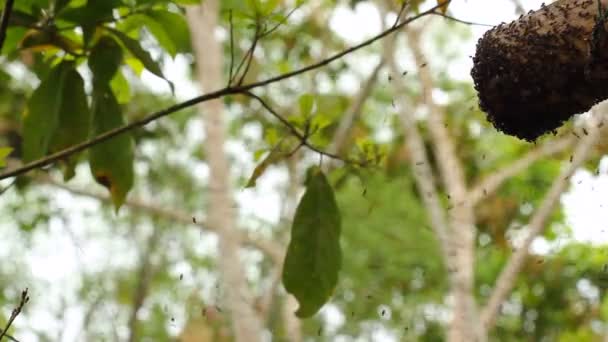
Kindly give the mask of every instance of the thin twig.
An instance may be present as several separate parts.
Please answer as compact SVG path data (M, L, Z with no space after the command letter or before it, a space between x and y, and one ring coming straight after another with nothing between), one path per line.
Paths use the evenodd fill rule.
M177 208L170 208L159 204L146 202L135 198L129 198L125 201L125 205L130 209L141 212L175 223L187 225L194 225L206 231L217 233L216 227L209 225L200 218L193 222L192 215ZM269 240L257 236L253 236L243 231L239 231L238 238L244 245L259 249L262 252L270 257L275 263L280 261L282 258L280 246ZM50 185L66 191L74 195L87 197L95 199L105 203L111 203L111 198L109 195L95 192L87 189L78 188L55 180L48 176L39 176L34 179L41 183Z
M256 29L253 41L251 46L248 52L245 57L246 61L245 68L242 73L237 85L240 86L243 84L245 78L249 72L251 65L253 61L256 48L260 39L260 26L256 26Z
M436 5L428 10L413 16L405 20L400 24L390 28L356 45L350 47L325 59L293 71L282 74L260 81L254 82L244 85L233 87L228 87L195 97L162 110L153 113L141 119L132 122L126 125L112 129L92 138L87 141L70 147L24 165L22 167L4 172L0 176L0 180L17 176L38 168L51 164L101 143L121 134L125 133L183 109L191 107L197 104L230 95L238 94L242 94L252 89L265 86L285 80L325 66L345 56L372 44L377 41L399 30L414 21L426 16L434 14L436 9L441 5Z
M2 14L0 18L0 53L2 50L2 48L6 38L6 32L8 28L10 18L12 11L14 0L6 0L5 6L2 12Z
M288 128L292 135L296 137L300 140L300 144L293 153L302 146L304 146L322 156L326 156L332 159L341 161L347 164L351 164L363 167L369 166L368 161L359 161L350 159L346 159L336 154L325 151L313 145L308 141L309 137L316 132L310 132L308 128L304 134L300 132L290 123L264 100L251 92L245 92L244 94L258 101L261 105L284 125Z
M228 84L227 86L230 87L232 84L234 69L234 30L233 17L233 13L231 9L229 12L229 18L230 40L230 67L229 71Z
M20 342L19 340L8 334L5 334L5 337L9 339L10 341L15 342Z
M371 94L375 85L380 71L385 64L385 58L383 58L374 69L361 88L360 92L357 95L352 104L344 114L334 134L333 139L327 151L331 153L339 153L342 149L349 135L350 130L359 116L366 101Z
M404 1L398 13L394 25L393 23L393 27L394 27L399 24L400 21L402 16L405 12L407 8L409 5L409 1Z
M272 27L264 31L264 32L260 34L260 38L263 38L273 33L274 32L280 27L287 22L287 21L291 16L294 12L302 6L303 2L302 3L298 5L289 11L286 16Z
M9 319L5 328L5 329L0 332L0 341L1 341L3 337L7 336L7 338L9 338L6 334L13 322L21 312L27 302L29 302L28 289L29 288L27 288L22 291L19 305L12 311ZM14 338L10 337L10 339L16 340Z
M467 25L474 26L493 27L497 25L495 25L487 24L469 21L464 20L456 18L447 14L445 14L441 12L435 12L432 14L448 19L448 20Z

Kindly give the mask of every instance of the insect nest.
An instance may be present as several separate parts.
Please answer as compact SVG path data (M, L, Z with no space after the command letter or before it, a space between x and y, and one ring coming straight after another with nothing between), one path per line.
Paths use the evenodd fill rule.
M589 110L592 106L608 97L608 36L607 27L600 17L596 0L559 0L534 12L529 13L508 24L501 24L486 32L478 42L471 74L478 94L480 107L487 115L488 119L499 131L531 142L547 132L553 132L572 116Z

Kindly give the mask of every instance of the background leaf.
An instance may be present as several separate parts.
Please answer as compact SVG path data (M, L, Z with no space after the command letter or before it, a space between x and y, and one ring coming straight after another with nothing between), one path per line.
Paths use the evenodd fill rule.
M442 6L438 8L444 15L447 11L447 7L448 9L449 4L448 0L437 0L437 4Z
M333 293L337 283L339 270L341 266L341 250L339 241L341 230L341 220L333 190L323 172L318 167L314 167L309 170L306 191L297 207L291 233L291 240L289 244L283 270L283 283L286 290L297 298L299 305L296 315L303 318L312 316L326 303Z
M66 73L61 91L61 96L64 100L59 111L59 117L58 124L51 142L50 151L55 152L85 141L89 135L91 123L91 114L88 105L83 79L76 69L70 68ZM64 171L64 179L70 179L74 174L74 170L77 158L73 157L66 160L66 168Z
M167 81L170 86L172 91L174 90L174 86L163 74L160 66L151 56L147 51L142 48L138 41L117 30L109 29L124 45L126 49L130 51L132 55L138 59L144 66L147 70L159 77Z
M173 57L179 52L185 52L190 50L190 32L184 17L173 12L161 10L153 10L146 13L145 20L146 26L154 36L162 47Z
M62 63L51 70L47 78L45 78L34 92L29 100L24 114L23 123L23 159L25 163L43 157L47 153L51 139L55 133L58 122L63 99L62 88L66 72L69 68L68 63Z
M13 150L13 148L9 147L0 147L0 168L5 167L6 167L6 159L8 156Z
M113 78L122 63L123 57L122 50L118 43L111 36L104 36L100 38L91 51L88 64L94 76L94 82L103 84L104 85L108 84Z

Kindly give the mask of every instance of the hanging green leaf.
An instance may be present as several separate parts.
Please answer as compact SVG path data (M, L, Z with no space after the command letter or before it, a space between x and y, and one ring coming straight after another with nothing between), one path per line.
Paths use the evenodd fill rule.
M317 166L308 170L306 190L296 210L291 232L291 240L289 244L284 264L282 277L285 288L289 293L295 296L299 303L299 307L295 315L301 318L305 318L313 315L329 300L336 286L342 257L339 240L341 231L341 219L335 198L333 190L323 172Z
M93 74L95 84L108 85L118 70L122 62L123 58L122 50L116 40L107 35L100 38L92 49L88 60L88 64Z
M66 62L55 66L34 92L28 101L23 118L23 161L26 163L43 157L48 151L50 142L55 133L59 119L59 115L63 101L62 88L66 73L74 65Z
M84 80L75 68L70 68L66 73L63 84L61 88L61 96L63 99L59 112L58 124L50 143L50 151L55 152L80 143L85 141L89 135L91 123L91 115L87 101L87 97L84 86ZM73 177L77 159L73 157L65 160L64 179L67 180Z
M107 188L110 192L113 203L117 212L124 201L133 184L134 178L133 164L134 156L132 137L128 133L124 133L100 144L93 146L89 153L89 159L91 171L96 181ZM92 107L93 117L93 135L95 136L124 125L124 121L121 108L108 85L94 90Z
M0 147L0 168L6 167L6 160L7 158L13 150L13 148L9 147Z
M108 28L108 30L118 38L129 52L141 62L147 70L159 77L167 81L173 93L174 89L174 85L170 81L165 78L163 74L160 66L151 56L147 51L142 48L138 41L128 36L122 32L114 29Z

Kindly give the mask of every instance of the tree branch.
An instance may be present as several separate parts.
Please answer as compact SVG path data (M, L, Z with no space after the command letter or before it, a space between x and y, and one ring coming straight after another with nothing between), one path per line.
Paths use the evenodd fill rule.
M167 108L153 113L139 120L134 121L128 124L105 132L83 143L75 145L24 165L19 168L3 172L0 176L0 180L20 175L35 169L48 165L82 151L112 138L118 135L125 133L183 109L188 108L197 104L230 95L242 94L255 88L261 87L288 79L299 75L325 66L345 56L371 44L399 30L405 26L418 19L426 16L436 14L436 9L442 6L438 4L425 11L406 19L398 25L396 25L360 43L335 54L328 58L291 72L286 73L263 80L240 86L228 86L222 89L198 96Z
M260 97L250 92L245 92L244 95L251 97L257 101L273 116L279 120L282 124L288 128L292 135L299 139L300 143L296 150L297 151L301 146L305 146L309 149L321 155L332 159L341 161L348 164L352 164L364 167L368 166L368 162L349 159L344 158L336 154L325 151L311 144L308 139L315 132L307 132L303 133L299 132L295 126L293 125L273 108L270 104Z
M354 101L342 117L331 143L327 149L327 152L334 154L340 154L344 144L353 125L359 116L364 104L371 94L378 77L379 71L385 64L384 57L374 69L361 88Z
M0 330L0 342L5 335L6 337L10 339L15 340L13 337L9 337L7 334L8 331L13 322L21 312L23 309L26 303L29 302L28 289L27 287L26 289L22 291L20 301L17 307L12 311L8 321L5 327L1 332Z
M187 225L194 225L198 227L215 233L215 227L207 226L206 223L197 218L195 223L191 215L177 209L168 209L164 206L146 202L136 199L127 199L124 204L132 210L139 211L176 223ZM282 262L282 248L277 244L269 240L251 236L252 235L239 229L239 238L244 244L260 250L268 256L276 263ZM36 181L56 187L69 192L75 195L92 198L107 203L111 203L111 199L109 195L97 193L89 190L81 189L56 181L47 176L37 176Z
M6 0L6 2L0 18L0 51L1 53L6 37L6 33L7 31L14 2L14 0Z
M469 192L468 198L472 206L477 204L486 196L492 194L499 189L502 184L507 180L525 170L537 161L552 155L557 154L566 150L573 146L576 139L575 137L566 136L561 138L550 140L538 147L529 151L526 155L504 167L489 175L472 187Z
M498 315L501 304L507 297L511 291L529 253L529 249L534 239L542 233L546 227L546 223L549 217L555 208L559 203L560 196L566 190L569 183L570 176L586 161L593 149L593 147L599 140L600 134L600 130L596 122L595 118L590 118L587 129L588 135L582 137L577 146L574 152L572 160L568 165L564 167L560 174L554 181L539 207L533 215L528 225L529 232L522 244L514 253L508 261L497 280L494 288L481 314L481 321L486 331L489 331L493 326Z

